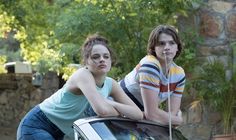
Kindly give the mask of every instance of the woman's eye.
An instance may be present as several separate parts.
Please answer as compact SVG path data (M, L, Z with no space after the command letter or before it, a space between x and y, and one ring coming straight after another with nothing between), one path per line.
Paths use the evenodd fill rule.
M175 41L170 41L169 43L172 45L176 44Z
M158 46L164 46L165 44L165 42L161 41L159 43L158 41Z
M104 59L110 59L110 55L102 55L104 56L98 55L92 55L91 58L92 59L96 60L101 58L102 56L103 58Z
M111 57L109 55L105 55L104 57L105 59L109 59Z
M92 56L91 55L91 59L99 59L100 56L96 55Z

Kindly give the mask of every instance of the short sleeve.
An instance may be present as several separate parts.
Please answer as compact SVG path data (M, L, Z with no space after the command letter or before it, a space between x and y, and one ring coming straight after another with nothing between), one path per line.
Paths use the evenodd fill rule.
M182 97L182 95L184 91L186 79L184 70L180 67L178 67L178 71L176 75L178 76L178 80L176 84L176 87L173 94L174 94L174 96Z
M138 80L140 87L141 87L152 90L159 92L160 90L160 69L157 64L150 62L145 63L141 64L138 70L137 76L138 74Z

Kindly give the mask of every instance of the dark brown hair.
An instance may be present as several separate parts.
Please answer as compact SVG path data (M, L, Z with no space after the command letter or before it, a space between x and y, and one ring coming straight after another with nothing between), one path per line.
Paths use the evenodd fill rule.
M152 55L156 57L155 48L157 46L159 39L160 34L163 33L167 34L173 37L173 39L176 43L178 48L178 50L174 58L174 59L178 57L180 54L182 50L182 44L180 38L179 38L177 30L172 26L168 25L161 25L157 26L155 29L154 28L150 34L148 42L147 51L147 53Z
M102 36L97 33L90 35L86 38L86 39L84 43L81 48L81 52L82 62L84 64L86 64L87 59L90 57L93 46L99 44L104 45L108 50L111 56L112 64L112 66L115 62L115 58L113 52L109 46L109 42L106 38Z

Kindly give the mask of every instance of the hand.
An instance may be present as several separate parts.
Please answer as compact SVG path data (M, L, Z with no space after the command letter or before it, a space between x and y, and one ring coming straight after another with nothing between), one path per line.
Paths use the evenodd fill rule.
M182 117L182 112L183 111L179 110L176 115L177 116Z
M182 112L183 111L179 110L176 115L181 123L179 124L183 123Z

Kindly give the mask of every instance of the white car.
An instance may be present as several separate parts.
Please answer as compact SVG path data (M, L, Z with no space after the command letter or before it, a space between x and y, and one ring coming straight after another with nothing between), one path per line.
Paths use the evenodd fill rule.
M142 120L138 121L124 118L112 117L104 118L94 117L90 117L88 118L80 119L74 122L73 127L74 128L75 140L169 140L169 130L168 126L164 126L157 123L145 120ZM172 128L172 140L187 140L178 129Z

